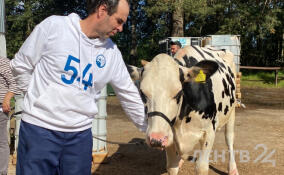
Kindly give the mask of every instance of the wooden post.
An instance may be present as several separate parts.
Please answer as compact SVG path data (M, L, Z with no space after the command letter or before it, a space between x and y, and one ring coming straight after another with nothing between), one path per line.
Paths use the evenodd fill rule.
M241 72L237 72L236 77L236 96L237 100L241 101L241 81L242 73ZM241 107L241 104L239 103L238 102L236 107Z

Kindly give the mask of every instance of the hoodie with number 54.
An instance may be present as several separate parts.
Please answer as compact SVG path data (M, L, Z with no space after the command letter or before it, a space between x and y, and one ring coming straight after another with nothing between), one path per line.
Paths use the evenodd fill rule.
M90 39L81 31L80 24L80 17L76 14L71 14L67 16L52 16L47 18L35 27L35 28L13 59L10 64L16 80L19 87L25 94L23 106L22 120L28 123L52 130L67 132L82 131L91 127L93 118L98 112L96 101L102 88L108 83L110 83L119 99L124 110L134 123L140 130L145 131L146 127L144 110L144 106L137 89L133 83L130 77L120 52L116 45L109 39Z

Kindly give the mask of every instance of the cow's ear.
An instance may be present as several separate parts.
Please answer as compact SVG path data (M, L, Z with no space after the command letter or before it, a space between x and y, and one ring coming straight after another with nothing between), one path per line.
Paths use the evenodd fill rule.
M207 60L199 62L194 66L192 67L187 70L187 74L185 76L185 80L186 82L191 81L200 82L204 82L208 79L217 71L219 67L217 63L213 61L210 61Z
M141 64L143 67L150 62L147 61L142 59L141 62Z
M140 68L130 65L126 65L127 67L127 69L133 81L140 80L141 78L141 73L143 69L144 68Z
M201 61L196 64L195 67L197 67L201 68L201 69L207 77L208 78L214 74L218 69L219 67L217 62L213 61L205 60L206 61Z

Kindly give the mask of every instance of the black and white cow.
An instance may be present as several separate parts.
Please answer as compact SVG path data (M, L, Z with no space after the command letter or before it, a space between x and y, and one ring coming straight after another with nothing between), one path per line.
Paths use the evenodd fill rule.
M235 109L235 69L233 61L233 53L220 50L217 51L211 48L203 48L195 46L190 46L179 50L174 59L167 54L159 54L150 62L143 67L138 69L129 65L129 71L132 77L140 80L140 90L142 99L145 104L145 111L148 116L147 143L152 147L156 147L165 148L167 157L167 170L170 175L176 175L183 161L189 157L197 144L200 143L201 153L196 162L196 173L202 175L208 174L209 162L209 157L214 141L216 130L225 125L225 136L230 155L228 171L230 175L238 175L233 149L234 133Z

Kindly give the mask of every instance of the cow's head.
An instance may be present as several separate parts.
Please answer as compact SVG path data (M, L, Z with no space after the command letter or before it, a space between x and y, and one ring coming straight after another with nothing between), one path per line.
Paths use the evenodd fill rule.
M159 54L150 62L143 67L143 71L134 67L131 67L132 72L130 71L132 78L140 79L140 91L142 99L145 105L145 110L148 116L147 141L148 144L153 147L167 147L173 143L173 130L176 118L179 114L183 98L183 83L193 81L200 83L204 83L218 68L218 64L212 61L202 61L190 68L184 67L177 64L171 56L164 54Z

